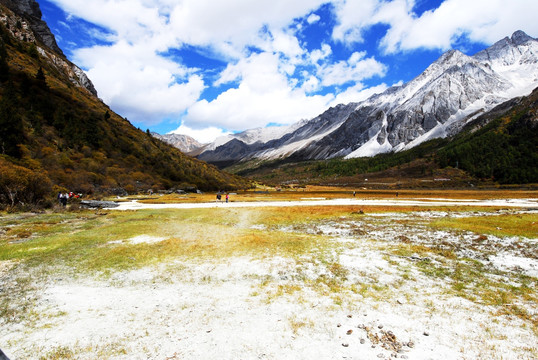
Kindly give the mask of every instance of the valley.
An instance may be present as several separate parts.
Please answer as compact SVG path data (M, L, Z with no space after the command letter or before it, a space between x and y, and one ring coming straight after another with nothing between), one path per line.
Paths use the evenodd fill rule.
M383 44L395 28L384 21L345 29L343 9L353 1L306 6L303 2L259 3L251 14L248 6L208 2L112 2L0 0L0 360L135 359L538 359L538 40L520 30L488 40L460 27L447 44L389 51ZM410 0L405 11L407 22L420 21L417 4L426 18L435 14ZM363 49L362 41L345 42L351 34L372 37L379 32L374 51ZM421 70L401 60L433 53ZM179 130L204 138L222 135L211 142L199 141ZM172 127L178 131L161 135L153 130ZM382 1L376 7L385 9L400 2ZM465 55L467 45L479 52ZM80 60L85 70L69 60ZM435 9L447 9L447 0Z
M430 359L439 356L455 359L486 357L491 359L536 357L538 259L535 252L537 237L536 192L520 192L515 196L528 202L524 206L508 192L432 192L404 191L397 197L407 202L395 207L395 192L382 191L358 192L354 201L348 189L308 188L301 191L242 192L231 196L232 202L215 204L213 195L165 196L161 199L137 199L147 209L52 212L44 214L5 214L0 217L0 266L4 290L0 295L0 321L2 350L14 358L42 359L141 358L192 359L314 357ZM280 206L274 201L290 200L307 202L301 206ZM156 208L163 202L173 205L183 201L184 208ZM341 202L327 206L323 198ZM250 206L238 208L242 201ZM206 208L187 205L212 205Z

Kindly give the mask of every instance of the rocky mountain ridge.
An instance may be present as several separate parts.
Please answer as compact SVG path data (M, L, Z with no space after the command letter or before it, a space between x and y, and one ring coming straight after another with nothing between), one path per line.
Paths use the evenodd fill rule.
M216 147L212 150L201 153L198 158L220 165L253 159L270 160L288 158L296 160L325 159L337 157L361 157L408 149L430 139L450 136L459 132L467 122L503 102L515 97L529 94L538 84L538 41L521 31L516 31L511 37L507 37L473 56L468 56L456 50L447 51L421 74L406 84L390 88L357 104L340 105L308 121L303 121L293 130L276 139L266 142L245 143L236 136L234 140Z
M82 69L68 60L61 49L57 45L55 38L47 24L42 19L42 14L38 3L34 0L21 0L17 1L9 0L0 0L0 18L0 22L13 37L23 42L35 44L38 54L47 59L48 62L54 65L57 70L66 75L72 84L85 89L94 96L98 96L97 92L93 84Z
M0 3L6 6L14 12L27 20L31 29L39 40L53 51L61 55L64 55L62 50L58 46L55 38L47 24L42 19L42 13L38 3L34 0L0 0Z
M241 159L247 159L255 157L266 158L272 158L280 156L280 154L306 146L326 136L339 127L345 120L357 107L357 103L352 103L345 105L341 104L329 109L315 118L308 121L303 120L287 128L288 132L283 134L281 137L274 138L266 142L258 141L251 141L250 145L240 140L243 133L236 134L232 140L218 147L211 151L206 151L197 157L214 164L231 163Z

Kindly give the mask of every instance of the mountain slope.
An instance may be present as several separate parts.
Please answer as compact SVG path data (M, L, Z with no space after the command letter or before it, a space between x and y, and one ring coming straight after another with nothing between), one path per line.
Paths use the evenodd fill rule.
M85 193L111 193L127 191L131 192L179 187L196 187L204 190L249 187L249 182L236 176L221 172L213 166L185 155L171 146L132 126L129 122L113 112L95 96L89 81L84 82L83 72L60 54L47 47L32 30L25 15L14 12L4 5L0 5L0 116L0 171L16 168L23 177L38 173L57 190L62 189ZM3 181L0 185L0 202L4 202L13 192ZM7 179L2 172L2 180Z
M538 87L527 97L513 99L471 122L449 143L438 152L436 158L441 167L455 165L475 177L483 179L491 179L502 184L515 184L538 183L538 120Z
M502 94L512 88L511 84L482 63L457 51L449 51L442 56L421 75L394 92L370 98L357 109L340 128L310 148L303 151L305 158L321 158L318 154L321 147L329 157L342 156L354 157L371 156L379 153L400 150L411 144L415 145L429 138L444 136L450 133L449 125L464 119L475 112L487 108L487 104L497 104L507 99L496 94Z
M515 98L505 102L482 114L464 126L460 132L446 138L439 138L427 141L410 149L394 153L379 154L373 157L345 159L341 158L293 162L288 159L272 162L267 162L256 168L238 169L239 174L261 181L278 184L292 182L315 184L381 188L388 187L467 187L473 184L491 186L495 184L538 184L538 95L538 87L528 96Z
M358 104L341 105L337 108L353 111L334 114L326 113L309 121L301 122L300 128L268 142L242 145L230 142L203 153L199 157L215 164L228 164L255 159L259 161L289 158L295 160L327 159L337 157L353 158L409 149L427 140L456 134L469 121L499 104L512 98L528 94L538 85L538 41L519 31L471 57L453 49L444 54L421 74L407 84L391 88ZM320 127L327 131L309 131ZM240 152L232 151L240 148Z
M241 133L228 142L213 149L202 153L197 157L211 163L220 164L230 164L242 160L257 158L270 159L286 157L292 154L296 151L329 134L340 126L345 119L355 110L357 104L352 103L347 105L339 105L328 110L314 119L307 121L301 121L291 126L284 129L285 133L280 136L267 141L262 141L262 139L251 138L249 142L242 141L244 138Z

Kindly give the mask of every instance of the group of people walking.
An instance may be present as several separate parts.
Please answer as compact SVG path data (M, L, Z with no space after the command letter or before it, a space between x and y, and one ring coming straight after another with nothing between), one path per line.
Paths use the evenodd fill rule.
M81 194L76 194L72 192L66 193L68 192L59 192L57 196L57 200L58 200L60 206L65 207L66 207L69 198L80 198L81 196Z
M216 202L222 202L222 195L219 193L217 193L216 198ZM229 201L229 195L227 192L225 195L225 202L228 203Z

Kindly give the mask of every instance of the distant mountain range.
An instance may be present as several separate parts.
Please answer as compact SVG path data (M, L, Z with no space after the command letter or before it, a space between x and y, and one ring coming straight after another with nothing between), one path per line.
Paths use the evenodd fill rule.
M473 56L468 56L456 50L446 52L420 75L404 85L392 87L359 103L342 104L328 110L313 119L301 121L288 127L255 129L219 138L213 143L187 151L201 159L222 167L250 160L266 160L289 159L299 161L319 159L368 157L378 154L409 149L431 139L450 136L459 132L468 122L507 100L528 94L538 86L538 41L521 31L516 31L511 37L507 37Z

